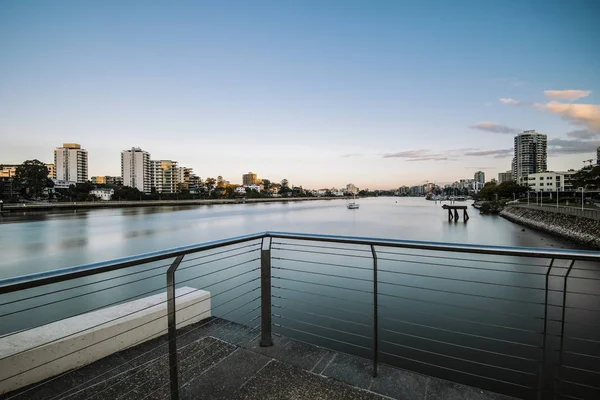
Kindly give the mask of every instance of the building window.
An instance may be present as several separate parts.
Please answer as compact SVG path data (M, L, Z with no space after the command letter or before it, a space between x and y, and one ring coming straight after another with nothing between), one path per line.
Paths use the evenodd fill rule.
M540 186L544 186L544 183L540 183Z

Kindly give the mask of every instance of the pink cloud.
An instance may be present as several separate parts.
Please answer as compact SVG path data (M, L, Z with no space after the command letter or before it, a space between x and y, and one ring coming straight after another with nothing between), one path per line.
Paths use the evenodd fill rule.
M589 96L592 92L588 90L547 90L543 92L547 98L554 100L562 100L573 101L585 97Z

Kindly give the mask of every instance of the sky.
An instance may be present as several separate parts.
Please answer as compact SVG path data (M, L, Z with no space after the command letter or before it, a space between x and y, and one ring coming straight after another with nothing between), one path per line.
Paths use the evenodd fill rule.
M411 1L297 0L275 1L80 1L4 0L0 2L0 163L20 163L30 158L52 163L54 148L68 142L80 143L89 153L89 175L120 175L120 151L136 146L150 152L152 159L173 159L203 178L221 176L237 184L249 170L274 182L284 179L307 188L341 187L351 182L361 188L382 189L433 182L444 184L484 171L487 181L510 168L514 135L525 128L548 134L550 170L578 169L595 156L600 139L600 2L595 0Z

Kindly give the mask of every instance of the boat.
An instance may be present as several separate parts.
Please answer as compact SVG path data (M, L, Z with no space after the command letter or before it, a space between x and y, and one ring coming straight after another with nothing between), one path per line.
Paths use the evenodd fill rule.
M355 197L355 194L353 194L353 199L352 201L347 203L347 208L350 209L358 209L360 204L356 203Z

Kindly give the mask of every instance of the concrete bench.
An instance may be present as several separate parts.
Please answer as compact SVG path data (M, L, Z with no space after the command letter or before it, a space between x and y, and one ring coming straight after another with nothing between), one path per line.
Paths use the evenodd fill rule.
M167 327L167 314L166 293L162 293L66 319L0 338L0 394L6 393L90 363L131 346L165 334ZM211 316L211 301L209 292L188 287L176 289L177 328L196 323Z

